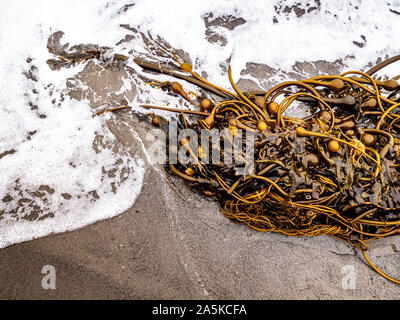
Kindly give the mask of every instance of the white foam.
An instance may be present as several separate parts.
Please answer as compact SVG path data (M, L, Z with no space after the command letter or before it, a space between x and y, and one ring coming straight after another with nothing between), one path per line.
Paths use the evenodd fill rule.
M384 3L373 1L346 1L322 2L319 8L297 17L293 9L288 13L284 12L285 6L291 7L300 1L253 1L246 3L242 1L198 1L189 5L185 1L171 0L149 4L149 1L137 1L135 6L119 19L122 23L140 26L141 30L160 35L176 48L187 51L193 61L199 62L198 71L206 70L211 81L229 86L226 75L218 66L232 55L231 60L234 79L238 79L247 62L262 63L284 71L290 71L296 61L312 61L321 60L334 61L341 58L347 68L364 69L368 63L373 63L380 57L391 56L399 53L398 43L400 36L395 30L400 26L400 20L395 13L388 10L398 10L400 5L398 1L388 1ZM231 15L245 19L247 22L230 31L226 29L228 44L223 47L215 43L209 43L205 37L204 16L211 11L216 19L219 15ZM314 5L311 0L309 8L305 4L300 7L307 11ZM281 7L279 15L274 9ZM275 16L279 23L273 23ZM354 42L363 45L362 49Z
M114 136L104 127L102 118L92 118L88 101L71 100L67 94L66 80L83 70L84 65L52 72L46 62L51 56L46 47L48 38L53 32L61 30L65 32L65 40L73 44L85 43L112 44L115 40L113 31L109 34L101 27L105 22L101 8L105 5L94 1L89 2L73 1L69 3L46 1L31 2L27 1L19 2L3 1L0 5L0 19L2 27L0 33L2 48L0 55L0 71L3 76L0 82L0 154L9 153L0 159L0 171L2 175L0 186L0 248L57 232L72 230L121 213L132 205L141 189L145 169L143 159L130 157L123 148L116 156L107 146L113 145ZM103 144L94 149L94 140L97 135L103 136Z
M87 101L74 101L67 97L66 79L74 76L84 68L82 64L73 68L52 71L45 62L52 57L46 47L49 36L56 31L64 31L63 42L71 45L91 43L109 47L118 52L127 54L132 49L136 56L150 56L153 52L140 36L120 26L126 23L146 34L165 39L172 47L188 52L196 72L206 71L210 81L230 90L226 72L226 61L230 59L234 79L238 80L247 62L263 63L283 72L291 71L295 61L340 60L344 63L343 69L366 69L379 58L399 54L400 33L396 32L400 27L400 20L396 13L400 11L400 1L323 1L318 7L315 0L299 7L306 12L298 18L292 6L299 2L276 0L270 1L214 0L192 1L179 0L159 1L105 1L3 0L0 4L0 73L4 76L0 80L0 155L6 152L15 152L1 157L0 206L0 247L62 231L71 230L118 214L133 204L140 190L144 172L143 161L124 156L117 170L128 167L131 173L126 180L120 182L115 194L110 188L113 178L102 176L102 170L115 166L115 155L105 147L97 154L91 146L97 132L112 140L112 135L103 127L101 119L92 119ZM176 97L169 97L161 91L142 84L143 93L128 103L133 105L144 102L192 109L185 101ZM208 30L226 39L212 44L207 39L204 18L211 13L215 18L229 15L247 20L232 30L219 26ZM40 214L32 221L20 220L30 209L28 203L38 206ZM38 81L32 81L23 74L30 71L31 65L38 69L31 70ZM121 45L115 45L128 34L134 35L134 39ZM88 195L93 190L97 190L98 200L94 200ZM387 71L391 77L397 74L394 66ZM196 88L184 82L185 89L192 92ZM153 76L160 81L169 80L167 76ZM53 214L53 218L38 220L47 214ZM40 198L32 194L37 191L46 195ZM272 77L277 81L283 75L278 73ZM125 80L120 92L129 87ZM245 75L249 79L263 85L250 75ZM47 185L53 193L39 188ZM7 195L15 200L2 202ZM67 194L72 197L67 201L61 194ZM31 110L30 102L37 106L37 110ZM131 67L140 70L129 60ZM28 199L25 204L17 199ZM27 58L33 59L31 63L26 62Z

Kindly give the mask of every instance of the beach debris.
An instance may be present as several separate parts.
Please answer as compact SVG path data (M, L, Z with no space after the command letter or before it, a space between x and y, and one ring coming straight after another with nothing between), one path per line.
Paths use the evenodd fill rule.
M396 97L400 90L397 80L400 76L383 81L375 80L372 75L389 64L399 60L400 55L384 61L365 72L350 71L337 75L322 75L303 80L282 82L265 92L243 93L235 84L230 66L227 73L234 92L210 83L195 72L190 64L181 61L176 70L151 63L137 58L132 60L142 67L170 75L197 85L210 94L193 100L189 98L179 82L170 83L171 91L197 106L199 110L143 105L138 107L174 112L178 114L178 133L189 128L198 136L180 140L177 146L168 146L176 149L183 148L193 161L186 163L168 161L166 167L169 172L183 179L204 197L217 201L222 214L233 222L244 224L253 229L264 232L268 231L290 236L310 236L331 235L350 244L360 250L373 269L388 280L400 284L399 280L390 277L377 268L366 255L369 241L400 234L400 102ZM210 143L205 148L201 143L202 132L229 132L220 136L220 143L231 142L234 147L232 152ZM311 115L303 118L297 118L286 115L286 111L297 102L309 107ZM246 152L250 144L253 148L251 162L247 163ZM152 116L152 123L156 126L161 125L158 116ZM219 157L217 162L209 161L209 155L216 153ZM193 122L186 121L185 114L197 117ZM99 112L114 111L130 107L125 106ZM238 174L244 165L248 167L244 174ZM96 54L89 51L89 58L95 58ZM238 137L241 144L234 145ZM225 161L229 158L240 161ZM247 140L250 132L252 140Z

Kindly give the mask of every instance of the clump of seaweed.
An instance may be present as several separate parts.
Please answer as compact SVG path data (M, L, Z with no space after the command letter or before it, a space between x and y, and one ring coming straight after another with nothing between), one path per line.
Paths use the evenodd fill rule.
M399 87L397 80L400 76L387 80L378 80L372 77L374 73L400 58L397 56L386 60L365 72L350 71L337 75L324 75L302 80L282 82L266 92L242 93L233 81L230 66L227 74L234 92L218 87L196 74L188 63L179 60L177 71L135 58L135 62L144 68L174 76L197 85L213 95L192 101L179 83L162 83L160 87L166 87L200 109L196 111L142 105L141 107L166 110L180 113L178 131L190 129L199 134L180 140L178 146L169 146L177 149L184 149L194 161L183 163L169 161L167 167L169 171L185 180L204 196L216 199L223 215L233 222L244 224L255 230L264 232L269 231L291 236L310 236L331 235L359 249L374 270L387 279L400 285L400 281L385 274L372 263L366 254L368 241L400 234L400 160ZM224 130L229 133L219 138L235 145L235 138L240 137L241 145L235 147L229 156L224 149L211 145L206 151L200 145L201 132L216 130ZM244 162L223 161L228 157L245 159L246 149L245 132L252 132L253 161L251 169L244 174L238 175L238 169ZM284 112L297 101L308 107L312 115L302 118L289 117ZM205 156L214 152L218 152L220 161L216 163L204 162ZM160 126L161 119L156 116L151 119L154 126ZM184 117L189 114L198 118L190 123ZM125 109L130 106L123 106L101 112ZM96 57L90 51L90 58Z

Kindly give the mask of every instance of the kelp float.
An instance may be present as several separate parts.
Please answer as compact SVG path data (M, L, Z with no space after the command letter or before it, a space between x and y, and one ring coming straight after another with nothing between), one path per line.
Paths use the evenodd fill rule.
M200 109L196 111L151 106L141 107L159 109L180 113L178 130L191 129L200 134L201 130L228 129L233 138L241 129L254 133L254 165L252 171L244 175L237 175L235 163L224 164L224 150L220 149L220 163L206 163L202 161L202 153L214 150L191 150L188 137L179 141L179 148L185 148L196 161L185 164L180 163L167 165L169 171L184 179L204 196L215 198L223 215L236 223L244 224L258 231L269 231L291 236L309 236L330 235L347 242L359 249L373 269L388 280L400 285L400 281L385 274L372 263L366 254L368 241L400 234L400 113L399 85L396 78L380 81L372 77L379 70L400 58L396 56L381 63L366 72L349 71L339 75L324 75L302 80L282 82L266 92L256 92L242 93L235 84L229 67L228 74L234 92L226 90L206 81L194 72L189 64L180 61L176 70L138 59L133 59L141 67L173 76L192 83L213 94L191 99L179 82L158 83L160 87L181 96ZM311 115L300 119L285 115L285 111L294 103L300 102L308 107ZM235 151L234 157L243 157L246 142L241 149ZM162 121L158 116L152 116L152 123L158 127ZM197 116L191 123L185 119L188 114ZM90 51L90 56L79 59L95 58L98 53ZM123 106L101 112L125 109L130 106ZM119 54L115 59L122 60Z

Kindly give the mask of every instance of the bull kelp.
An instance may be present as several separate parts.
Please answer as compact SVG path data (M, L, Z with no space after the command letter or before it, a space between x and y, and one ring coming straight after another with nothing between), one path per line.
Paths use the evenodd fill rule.
M400 195L399 191L400 119L399 109L400 105L398 77L390 79L377 79L372 76L382 68L400 59L396 56L386 60L365 72L350 71L337 75L323 75L301 80L281 82L266 92L241 92L233 80L230 66L227 75L234 91L226 90L207 81L193 71L189 64L181 60L178 64L179 69L172 69L138 59L133 60L143 68L164 73L195 84L207 92L192 99L179 82L150 83L184 98L200 110L196 111L147 105L139 106L148 109L159 109L178 113L177 134L189 129L196 134L181 138L176 145L169 144L169 156L167 170L183 179L202 195L216 200L223 215L233 222L244 224L253 229L264 232L269 231L291 236L311 236L330 235L345 241L360 250L373 269L388 280L400 285L400 281L385 274L372 263L366 254L369 240L380 239L400 233ZM231 143L234 147L232 152L210 143L205 149L199 138L214 130L223 131L224 135L219 135L220 142ZM311 114L301 118L291 117L284 112L300 102ZM176 155L182 149L192 161L180 162L171 160L171 148ZM157 116L152 116L153 125L159 127L165 126L166 121ZM98 112L113 111L130 108L128 105ZM210 154L218 154L218 161L208 161ZM251 144L251 163L247 163L248 148ZM98 53L90 52L88 58L95 58ZM197 118L192 121L187 120L188 115ZM115 60L123 60L120 55L116 55ZM247 138L250 131L251 141Z

